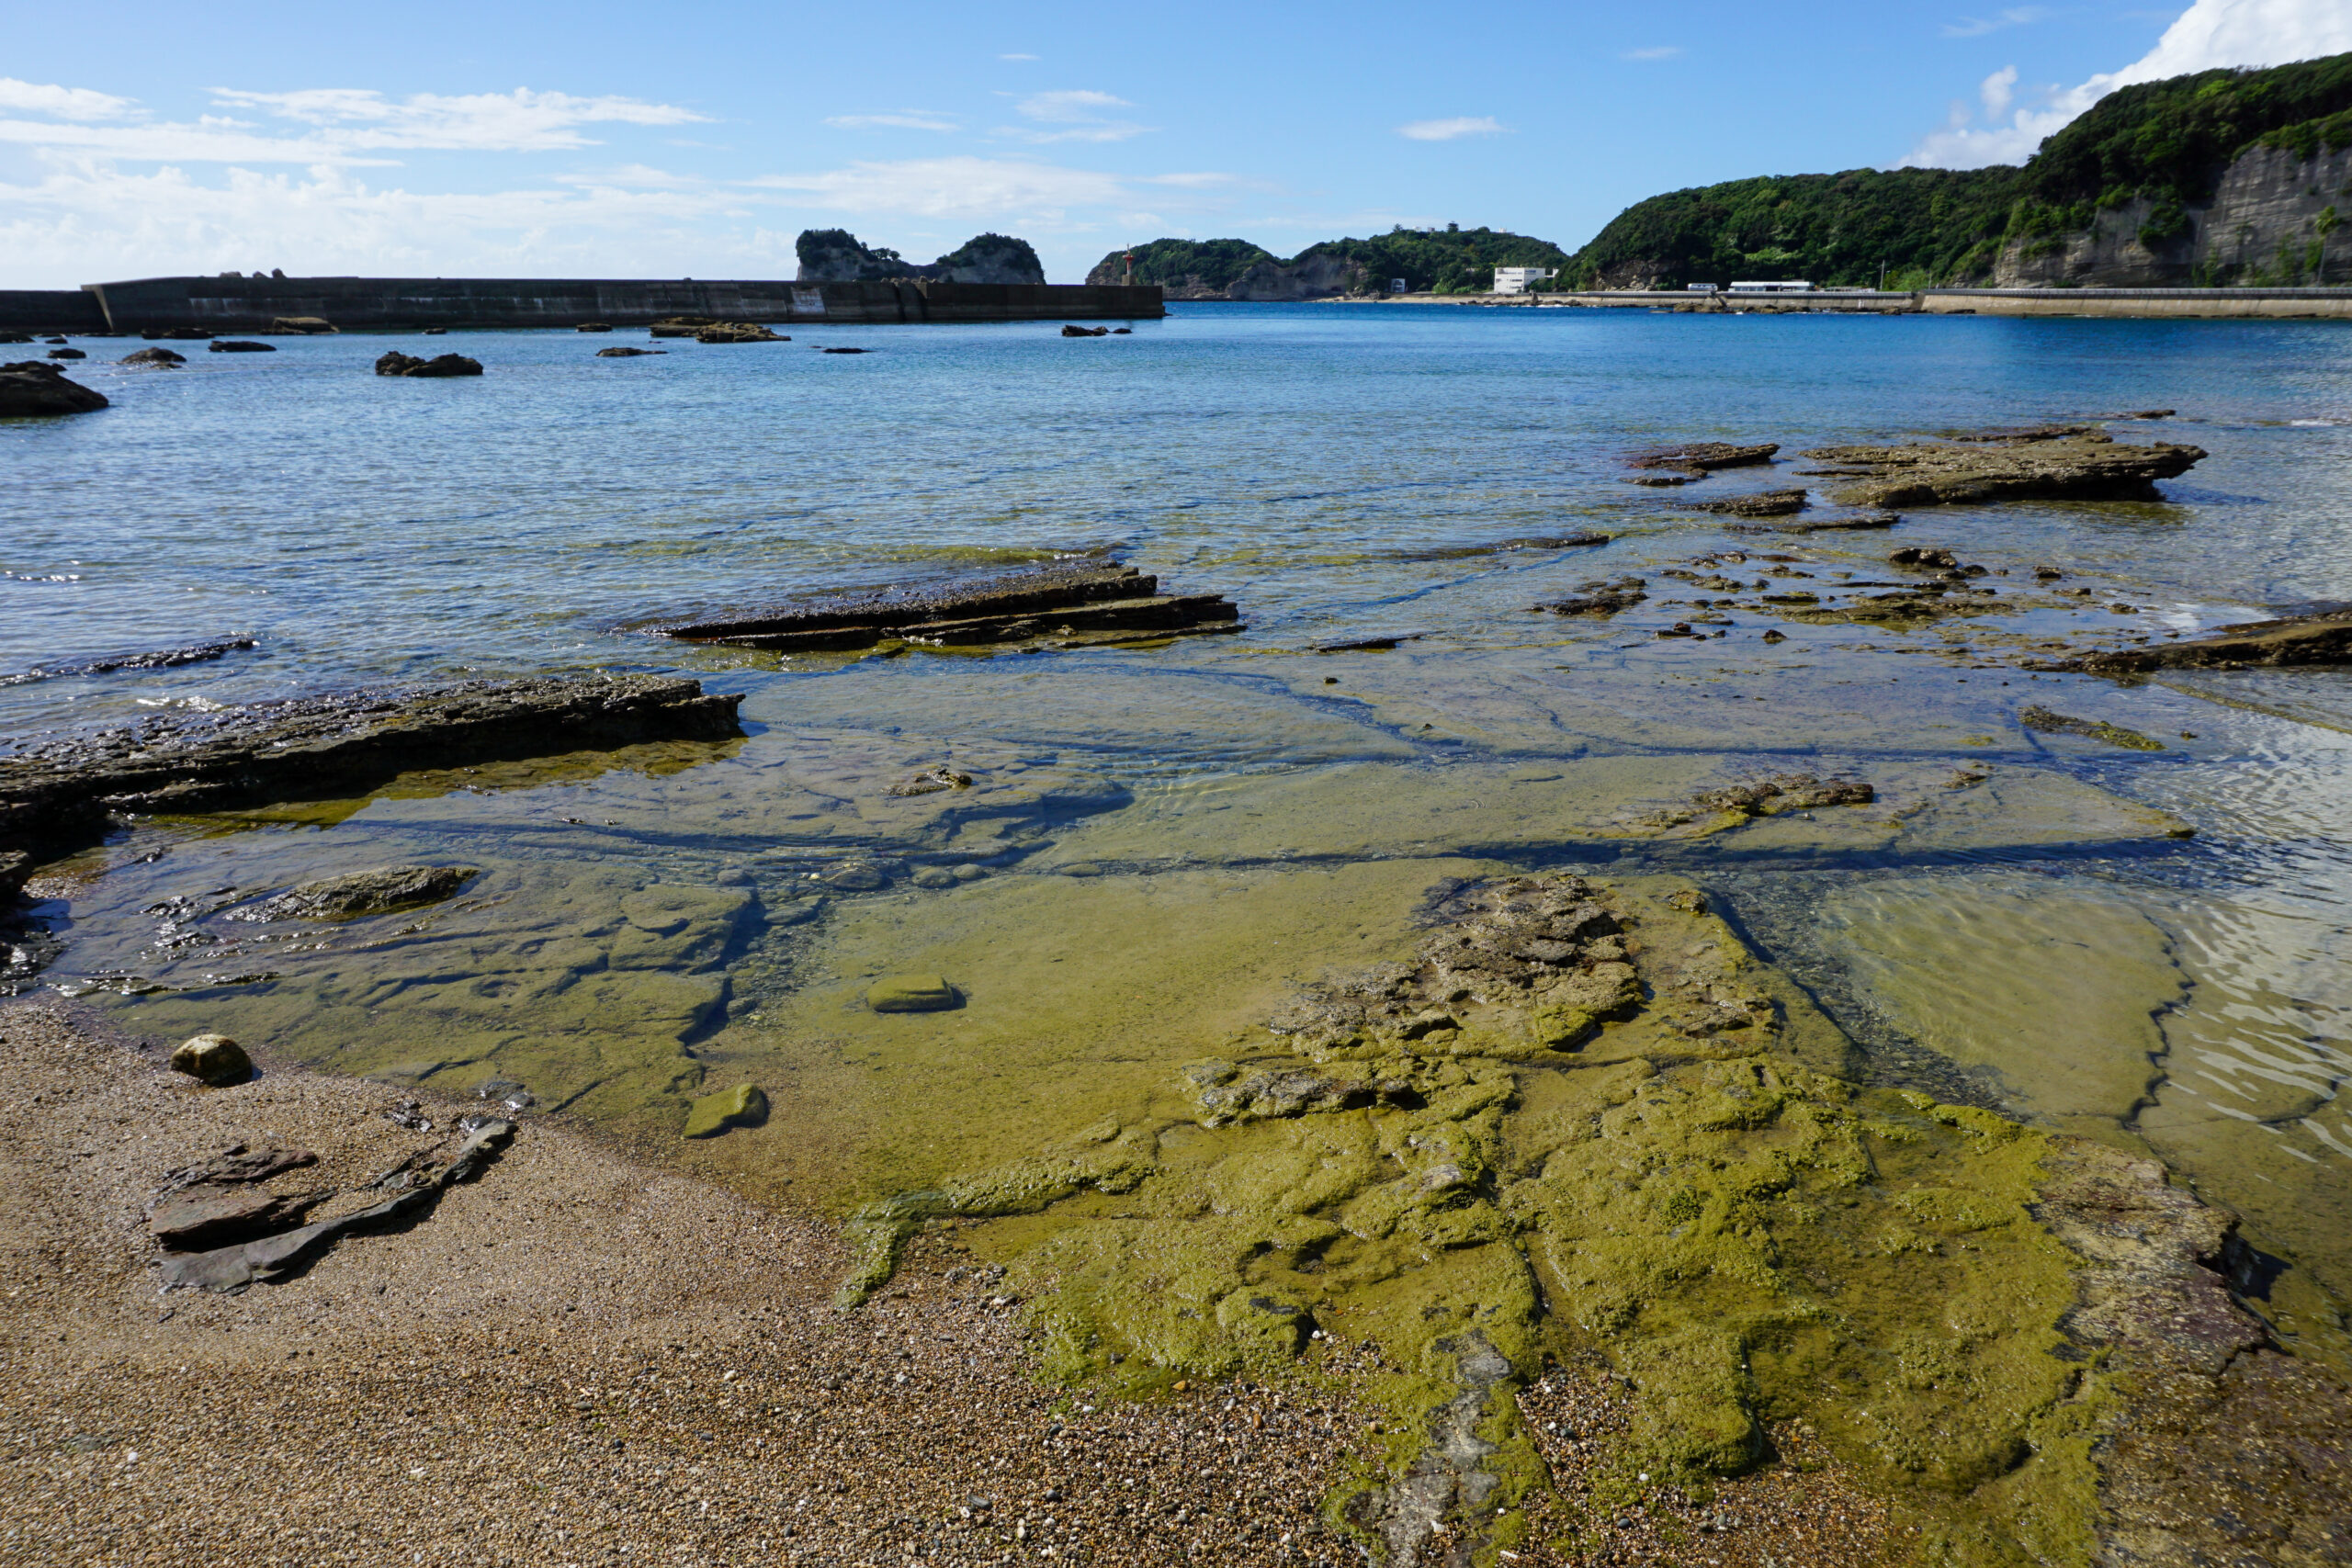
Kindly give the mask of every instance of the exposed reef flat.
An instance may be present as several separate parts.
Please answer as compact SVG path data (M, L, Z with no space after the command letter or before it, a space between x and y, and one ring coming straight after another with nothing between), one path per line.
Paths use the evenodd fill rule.
M940 646L986 645L1072 637L1099 640L1240 630L1236 606L1218 594L1172 595L1160 593L1157 578L1133 568L1089 558L976 581L961 581L910 592L811 597L755 616L661 626L658 630L674 638L782 652L850 650L874 647L888 640Z
M2195 639L2143 649L2094 652L2076 659L2043 663L2040 669L2104 674L2130 674L2166 669L2232 669L2341 665L2352 661L2352 609L2224 626Z
M2124 446L2089 426L2057 426L1992 434L1951 442L1885 446L1847 446L1808 449L1803 456L1864 477L1832 492L1845 505L1867 509L2020 499L2161 500L2154 480L2178 477L2208 455L2202 448L2182 445Z
M658 739L719 739L736 734L736 695L706 694L697 681L643 675L596 675L475 682L418 691L369 691L247 705L207 714L170 713L128 728L74 737L0 759L0 869L9 852L30 856L62 852L102 830L112 814L209 811L366 790L407 771L616 748ZM14 894L16 883L0 882L0 894Z
M1311 985L1262 1032L1175 1071L1163 1096L1014 1160L868 1206L849 1226L861 1253L843 1299L867 1299L927 1224L995 1215L972 1239L1027 1299L1049 1372L1074 1386L1141 1395L1226 1378L1271 1382L1318 1366L1330 1337L1378 1347L1385 1450L1347 1484L1337 1516L1390 1563L1452 1563L1495 1547L1548 1561L1591 1561L1653 1497L1676 1508L1770 1462L1776 1422L1817 1434L1852 1488L1878 1496L1898 1528L1868 1549L1873 1559L1984 1563L2087 1561L2126 1540L2149 1562L2193 1562L2255 1508L2268 1543L2324 1562L2346 1513L2346 1389L2325 1370L2282 1354L2231 1294L2233 1221L2167 1185L2160 1166L1973 1109L1851 1084L1843 1036L1683 887L1550 876L1441 885L1417 958ZM1630 1399L1618 1430L1586 1434L1606 1505L1532 1540L1525 1512L1543 1506L1544 1450L1519 1417L1515 1391L1598 1356ZM2235 1448L2211 1438L2245 1421Z

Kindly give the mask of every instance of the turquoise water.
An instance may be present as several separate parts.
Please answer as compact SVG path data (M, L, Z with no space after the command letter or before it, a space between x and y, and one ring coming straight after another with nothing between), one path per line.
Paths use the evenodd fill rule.
M0 426L0 676L239 636L260 645L210 664L0 684L0 746L156 711L379 683L591 667L689 671L747 696L742 746L618 768L435 784L337 817L183 843L152 864L122 852L42 907L68 940L54 982L174 986L122 1005L160 1030L198 1018L278 1031L304 1055L372 1069L415 1049L357 1022L399 1016L384 976L416 954L268 963L277 980L227 985L262 962L217 919L195 946L158 936L158 903L413 854L485 864L538 925L469 928L472 956L434 960L471 984L544 935L651 882L742 890L662 964L697 977L674 994L610 991L628 1034L707 1065L790 1066L775 1032L877 942L875 911L922 907L913 871L967 863L995 884L1077 864L1167 892L1170 923L1207 919L1182 878L1216 868L1274 900L1285 876L1561 863L1676 870L1701 880L1857 1033L1876 1074L2147 1142L2250 1220L2263 1244L2352 1291L2352 1121L2343 1110L2352 897L2351 685L2330 671L2121 684L2015 670L2017 636L2163 634L2352 598L2352 336L2337 324L1753 316L1420 308L1182 306L1125 337L1064 341L1051 326L799 329L781 345L667 344L662 358L595 359L637 334L458 333L436 342L488 367L479 381L378 379L369 362L406 338L281 339L274 355L194 355L176 372L113 366L136 342L93 340L76 376L116 400L97 416ZM1783 444L1776 469L1717 476L1693 496L1786 482L1802 448L2156 409L2177 417L2112 425L2117 439L2192 442L2211 454L2158 502L1924 508L1890 534L1743 535L1622 480L1630 449L1687 438ZM641 629L829 587L896 585L1105 547L1182 591L1229 594L1249 629L1144 650L799 660L679 647ZM2143 1102L2062 1104L2006 1046L1967 1043L1967 993L1905 990L1889 963L1970 964L1989 994L2059 998L2101 953L2004 952L2003 899L2134 914L2089 923L2177 980L2065 1015L2160 1024L2163 1059ZM1658 640L1686 590L1657 572L1711 550L1792 556L1791 570L1879 579L1896 544L1942 545L2009 577L2014 610L1940 630L1782 625L1735 612L1720 640ZM1697 789L1762 770L1871 777L1882 807L1681 842L1631 826ZM595 1084L636 1084L600 1115L674 1100L661 1073L548 1058L529 1068L592 1112ZM940 1174L882 1129L832 1149L833 1190ZM1653 601L1606 623L1529 614L1584 581L1644 574ZM2164 750L2138 753L2019 728L2029 700L2160 737ZM893 807L881 792L914 767L951 758L983 777L973 798ZM809 878L854 857L881 864L885 889L808 901ZM1614 536L1602 547L1412 556L1585 529ZM476 1062L520 1073L532 1003L505 1035L481 1024ZM1973 913L1966 930L1888 932L1947 888ZM2045 562L2096 595L2075 604L2024 592ZM1408 637L1393 652L1317 654L1315 644L1377 633ZM1143 929L1117 945L1143 986L1157 937ZM303 1032L334 996L344 1034Z

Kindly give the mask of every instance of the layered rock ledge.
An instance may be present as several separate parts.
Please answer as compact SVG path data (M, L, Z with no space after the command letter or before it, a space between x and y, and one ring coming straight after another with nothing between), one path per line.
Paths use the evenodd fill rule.
M719 740L735 735L739 695L706 694L695 680L647 675L594 675L473 682L419 691L367 691L253 705L204 715L173 713L130 727L69 739L0 761L0 896L12 896L33 859L87 842L117 814L227 809L374 788L407 770L469 765L673 739Z
M1090 560L906 592L810 598L762 615L740 619L669 626L657 628L670 637L775 651L796 652L860 649L891 640L939 646L989 644L1058 637L1091 641L1114 641L1240 629L1237 608L1220 594L1161 594L1157 578L1135 568Z
M1808 449L1803 456L1832 466L1828 474L1860 479L1833 491L1834 500L1859 508L2030 499L2160 500L2155 480L2178 477L2208 455L2202 448L2180 445L2124 446L2089 426L2053 426L2041 429L1991 433L1947 443L1918 443L1892 446L1850 446Z

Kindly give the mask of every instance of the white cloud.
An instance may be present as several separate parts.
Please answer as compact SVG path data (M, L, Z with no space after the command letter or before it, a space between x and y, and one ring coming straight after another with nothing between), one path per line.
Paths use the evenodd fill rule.
M1029 62L1037 62L1040 57L1033 53L1009 52L1001 54L997 57L1001 61Z
M859 162L842 169L814 174L765 175L743 183L749 187L797 193L817 206L854 212L898 212L936 218L1063 220L1069 209L1120 203L1125 198L1122 181L1112 175L1023 160L963 157L889 162Z
M0 104L51 117L0 118L0 141L96 157L142 162L327 164L383 164L387 153L407 151L535 152L580 150L597 144L577 128L600 123L664 126L701 121L704 117L680 107L620 97L585 97L519 89L509 95L415 95L396 101L372 90L321 89L269 94L215 89L215 101L229 108L254 110L310 128L288 134L250 120L207 114L191 122L91 123L97 118L123 118L133 111L132 102L73 89L17 84L26 92L0 95Z
M1983 36L2009 28L2032 25L2045 19L2050 14L2041 7L2030 6L2006 9L1990 18L1964 18L1960 22L1945 25L1941 33L1948 38L1972 38Z
M902 129L938 132L951 132L961 129L956 122L944 115L924 110L904 110L889 113L826 117L825 124L838 128L854 130L875 129Z
M1408 139L1429 141L1449 141L1466 136L1500 133L1507 130L1492 117L1458 117L1447 118L1415 121L1396 128L1396 133Z
M1985 117L1988 120L1997 120L2008 112L2014 100L2016 86L2019 73L2016 65L2009 65L1987 76L1980 85L1979 92Z
M1684 52L1681 46L1657 46L1623 51L1620 58L1634 62L1658 62L1678 57Z
M1038 130L1027 127L1000 128L999 134L1035 143L1070 141L1109 142L1125 140L1152 129L1133 121L1107 117L1102 110L1136 107L1112 95L1093 90L1060 90L1032 94L1015 106L1017 114L1055 130Z
M2352 51L2352 7L2340 0L2197 0L2173 22L2148 54L2116 72L2096 75L2075 88L2044 87L2031 105L2013 107L2016 78L2013 68L1996 73L1980 87L1989 124L1972 129L1963 116L1923 139L1897 166L1970 168L2024 162L2046 140L2118 87L2220 67L2260 67Z
M0 78L0 110L27 112L66 120L86 121L119 118L135 112L135 101L87 89L29 83L11 78Z

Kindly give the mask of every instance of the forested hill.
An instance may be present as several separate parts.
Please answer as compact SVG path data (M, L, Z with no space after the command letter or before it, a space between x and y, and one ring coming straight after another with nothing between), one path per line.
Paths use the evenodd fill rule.
M1570 258L1552 243L1503 231L1450 224L1442 230L1394 229L1385 234L1318 243L1286 261L1249 242L1237 239L1197 241L1164 238L1133 248L1135 282L1160 284L1171 298L1272 300L1318 298L1340 293L1383 292L1398 277L1414 292L1476 293L1489 289L1495 266L1565 267ZM1114 284L1126 277L1126 250L1111 252L1087 276L1090 283Z
M1889 288L1989 283L2246 283L2336 281L2352 275L2352 243L2340 257L2329 244L2352 141L2352 53L2267 69L2211 71L2119 89L2050 139L2025 165L1962 172L1910 169L1753 178L1653 197L1624 210L1572 258L1566 279L1579 287L1650 288L1748 278L1802 277L1822 284L1875 285L1885 264Z

